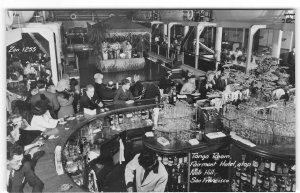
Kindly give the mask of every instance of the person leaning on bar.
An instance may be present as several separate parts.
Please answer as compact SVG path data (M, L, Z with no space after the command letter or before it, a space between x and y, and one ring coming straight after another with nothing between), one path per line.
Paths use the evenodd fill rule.
M121 82L122 86L118 89L114 98L114 104L130 104L134 102L134 97L129 89L130 87L130 81L127 79L123 79Z
M115 94L115 90L112 89L107 87L104 83L103 85L103 74L99 73L96 73L94 76L95 82L94 86L95 90L95 94L103 100L112 100L114 98Z
M86 90L80 99L80 111L82 112L84 108L90 109L93 110L98 108L98 106L101 107L103 106L103 104L99 97L95 94L95 90L93 85L89 84L86 86Z

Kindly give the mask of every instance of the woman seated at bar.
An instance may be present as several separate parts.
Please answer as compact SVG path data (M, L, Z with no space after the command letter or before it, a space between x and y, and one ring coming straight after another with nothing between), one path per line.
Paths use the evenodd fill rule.
M83 111L84 107L85 108L93 110L103 106L103 104L99 97L95 94L95 90L93 85L89 84L86 87L86 91L82 96L80 99L80 111Z
M195 77L196 76L192 75L188 77L188 82L184 83L183 87L181 89L180 94L191 94L195 92L196 90Z
M53 119L50 114L49 110L49 106L47 101L45 100L40 100L34 105L32 109L33 117L31 121L31 127L30 127L25 130L37 130L41 131L45 134L48 135L52 135L52 132L56 132L52 129L56 128L57 125L59 120L57 119Z
M114 98L114 104L129 104L134 103L134 97L129 89L130 87L130 81L127 79L123 79L121 82L122 86L118 89Z

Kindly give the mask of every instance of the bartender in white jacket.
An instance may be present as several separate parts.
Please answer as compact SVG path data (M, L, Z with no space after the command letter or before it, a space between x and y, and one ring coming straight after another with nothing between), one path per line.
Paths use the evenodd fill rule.
M137 192L164 192L168 179L168 174L164 166L161 162L157 160L156 154L149 151L144 150L142 153L138 154L126 165L125 172L125 180L128 193L129 192L133 192L133 188L134 170L136 177L136 188Z

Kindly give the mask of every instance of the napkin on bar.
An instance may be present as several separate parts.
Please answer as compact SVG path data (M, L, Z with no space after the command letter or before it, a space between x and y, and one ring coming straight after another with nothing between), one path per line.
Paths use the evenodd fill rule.
M251 147L257 146L256 145L248 140L241 137L233 133L229 134L231 135L231 138L242 143Z
M213 133L209 133L205 135L210 139L214 139L223 137L227 137L226 136L224 133L220 132L211 132Z

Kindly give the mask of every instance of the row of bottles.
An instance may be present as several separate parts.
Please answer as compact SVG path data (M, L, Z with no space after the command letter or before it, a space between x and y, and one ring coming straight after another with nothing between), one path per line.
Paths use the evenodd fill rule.
M177 98L176 87L173 87L170 92L169 95L168 100L169 104L173 104L174 106L176 104Z
M243 166L237 166L233 175L231 182L231 191L235 191L235 192L239 191L250 192L248 191L257 192L264 192L268 191L273 192L286 192L295 191L296 188L295 169L293 164L281 163L277 163L271 160L260 158L261 159L255 158L251 161L251 160L246 161L246 154L243 154L241 163L251 163L248 168L246 164Z
M188 190L188 163L188 156L174 156L158 155L158 160L162 162L164 164L167 171L169 175L168 182L165 191L168 192L187 192Z
M206 121L204 122L210 121L214 119L219 117L219 111L216 109L211 109L207 110L203 110L204 121Z
M146 109L144 110L134 111L129 113L123 114L122 113L118 114L110 115L110 125L117 125L125 123L128 120L134 122L138 121L143 120L151 119L151 113L152 109Z

